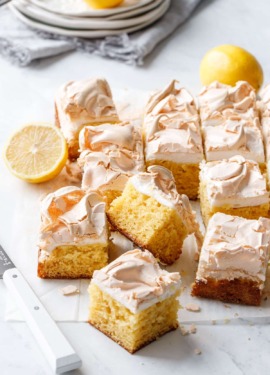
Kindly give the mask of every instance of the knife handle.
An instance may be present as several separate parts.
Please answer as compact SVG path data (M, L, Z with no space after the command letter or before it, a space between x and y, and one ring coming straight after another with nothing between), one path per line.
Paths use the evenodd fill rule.
M81 359L76 353L60 330L55 322L46 310L37 297L30 286L19 271L15 267L4 272L3 279L8 289L14 298L16 303L23 313L27 323L42 351L46 357L54 372L58 374L81 367L82 363Z

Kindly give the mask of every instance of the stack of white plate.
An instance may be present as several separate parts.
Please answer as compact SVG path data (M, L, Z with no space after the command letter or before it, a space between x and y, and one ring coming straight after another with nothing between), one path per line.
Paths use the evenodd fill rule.
M12 0L9 6L16 16L27 25L43 31L74 37L96 38L123 33L129 33L140 30L153 23L163 16L169 8L170 0L126 0L119 6L114 8L98 10L92 8L82 0Z

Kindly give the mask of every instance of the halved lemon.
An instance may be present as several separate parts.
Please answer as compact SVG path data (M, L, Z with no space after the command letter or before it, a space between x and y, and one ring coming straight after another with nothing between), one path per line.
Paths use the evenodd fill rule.
M38 183L50 180L60 173L67 161L68 151L66 141L59 129L49 124L37 123L26 125L13 134L6 145L4 152L4 159L11 172L17 177L31 183Z

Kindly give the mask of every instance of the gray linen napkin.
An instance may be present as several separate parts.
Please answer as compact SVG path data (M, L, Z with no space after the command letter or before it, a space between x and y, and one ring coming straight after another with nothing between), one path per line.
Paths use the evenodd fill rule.
M6 5L0 8L0 54L13 63L21 66L25 66L29 64L34 60L57 55L69 51L77 49L102 56L125 62L129 64L142 65L145 57L153 50L158 43L167 37L188 18L197 5L202 0L172 0L170 8L162 18L154 24L143 30L129 35L125 34L92 40L80 38L71 38L38 31L28 27L16 18Z

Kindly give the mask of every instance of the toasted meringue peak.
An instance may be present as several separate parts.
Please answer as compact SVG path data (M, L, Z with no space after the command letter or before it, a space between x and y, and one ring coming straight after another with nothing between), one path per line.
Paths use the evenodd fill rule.
M267 161L269 164L270 156L270 84L266 85L268 86L265 86L261 93L261 99L258 103L258 106L260 110L262 130L265 148Z
M122 191L129 177L137 173L144 171L144 161L142 140L141 131L129 123L122 123L117 125L106 124L95 127L88 126L83 129L80 134L80 143L82 151L78 163L84 169L82 185L83 189L88 189L97 190L103 193L105 190L117 190Z
M110 154L120 152L128 154L137 159L143 159L143 154L142 137L140 129L128 122L124 122L117 124L105 124L97 126L85 126L80 133L79 139L81 152L87 150L94 152L102 152L106 154Z
M187 118L197 120L198 114L195 102L193 97L185 88L181 86L178 89L177 85L180 83L173 79L165 89L157 92L153 94L150 98L146 107L146 115L156 116L162 114L169 114L170 116L174 116L176 111L178 117L186 120Z
M106 80L102 78L92 78L87 80L77 81L71 81L61 87L56 96L55 99L57 114L62 131L67 140L71 140L76 136L77 136L83 125L94 123L114 122L118 122L119 120L113 100L110 88Z
M205 147L206 157L208 161L217 160L230 157L239 154L245 157L245 158L254 160L260 163L264 163L265 161L262 137L261 130L254 126L252 122L238 118L232 119L228 119L218 126L206 126L203 130L205 141Z
M100 152L86 152L82 157L84 161L84 170L82 182L82 189L88 190L99 191L101 194L108 190L114 190L123 191L124 188L129 178L133 175L142 171L141 166L136 161L125 154L120 152L117 156L110 156Z
M58 246L69 245L74 243L78 245L87 244L95 242L102 242L106 241L107 235L107 228L105 210L105 204L102 199L97 193L93 192L86 193L78 187L69 186L60 189L48 195L42 200L41 207L41 218L42 222L41 229L41 234L39 242L40 250L51 251Z
M169 160L181 163L199 163L203 158L203 153L202 142L199 124L199 118L194 99L184 87L177 88L177 81L173 80L164 90L158 92L151 97L146 108L146 113L144 121L144 130L146 142L145 152L146 156L146 160L156 159Z
M206 186L207 196L211 206L218 206L229 205L236 208L238 207L255 206L269 203L269 194L266 187L266 181L261 172L257 163L253 161L244 159L243 157L239 155L228 159L206 163L204 161L201 165L201 171L200 178L202 182Z
M196 279L204 281L208 278L232 280L236 278L250 279L259 283L261 290L264 283L269 253L270 233L270 220L262 217L258 220L249 220L239 217L216 213L210 220L202 249Z
M170 273L161 269L153 255L147 250L143 251L138 249L134 249L125 253L107 266L100 270L95 271L91 283L95 284L110 295L127 308L133 313L137 313L151 306L159 301L161 301L175 294L180 288L181 282L179 272Z
M208 124L208 120L221 120L224 115L227 119L236 114L246 118L254 118L258 116L256 105L256 92L248 82L242 81L237 82L235 86L228 86L216 81L208 86L203 87L203 88L199 95L199 101L201 117L203 125Z
M265 86L261 92L260 96L261 100L258 101L258 104L261 114L262 117L269 117L270 113L270 84L269 84Z

